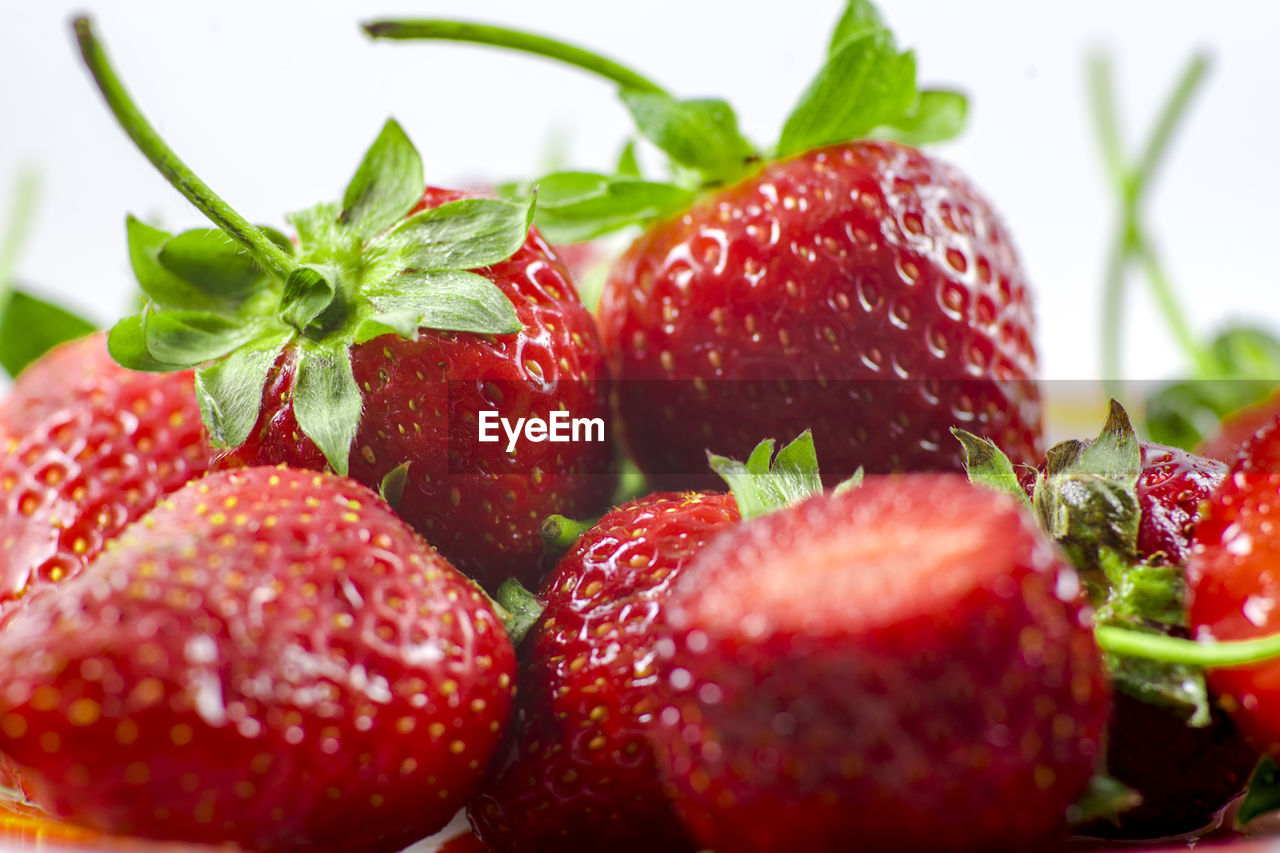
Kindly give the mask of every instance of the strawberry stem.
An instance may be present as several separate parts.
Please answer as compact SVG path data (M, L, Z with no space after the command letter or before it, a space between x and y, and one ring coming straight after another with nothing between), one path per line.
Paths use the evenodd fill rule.
M518 646L540 617L545 605L513 577L504 581L497 590L496 600L503 612L503 621L513 646Z
M169 182L177 190L229 236L245 247L267 272L283 281L299 266L258 228L247 221L200 179L168 146L138 109L112 67L87 17L79 17L72 23L82 57L112 113L122 128L138 148Z
M37 202L39 182L38 177L34 170L22 170L17 177L5 231L0 243L0 307L3 306L12 286L12 281L18 258L27 238Z
M1273 660L1280 656L1280 633L1252 640L1204 642L1112 626L1097 626L1094 631L1099 647L1109 653L1147 659L1172 664L1179 664L1209 668L1234 667Z
M1174 288L1141 224L1141 203L1156 171L1163 161L1175 132L1208 69L1208 59L1203 55L1195 55L1185 68L1161 112L1141 156L1135 164L1126 165L1121 147L1112 90L1110 62L1101 55L1092 58L1089 64L1089 87L1098 142L1109 179L1119 202L1120 223L1108 261L1104 284L1101 357L1104 378L1113 383L1121 376L1120 341L1122 337L1125 279L1128 263L1136 258L1146 275L1153 297L1175 340L1201 376L1212 376L1216 371L1216 362L1209 351L1195 336L1180 305Z
M540 531L544 544L546 552L558 557L573 547L579 537L593 526L598 519L584 520L577 520L560 515L550 515L543 521Z
M666 94L664 89L637 72L599 54L552 38L485 24L438 20L380 20L363 24L364 31L373 38L404 40L446 40L503 47L564 62L618 83L621 87L660 94Z

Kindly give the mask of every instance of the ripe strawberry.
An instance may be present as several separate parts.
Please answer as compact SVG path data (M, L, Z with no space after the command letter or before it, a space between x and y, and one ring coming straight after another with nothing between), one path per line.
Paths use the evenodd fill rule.
M115 833L208 842L233 841L251 849L395 850L442 827L474 793L509 714L515 661L504 627L484 597L367 489L342 477L280 468L215 473L176 492L112 543L83 573L31 601L0 634L0 748L33 773L32 800L73 821Z
M1033 463L1041 452L1041 418L1030 294L1008 234L985 199L959 173L912 148L890 142L850 142L874 131L917 143L954 136L963 124L964 98L953 92L917 91L913 55L900 52L869 2L850 0L831 40L828 60L788 119L778 143L767 155L742 136L732 109L720 99L678 100L640 74L589 52L538 36L482 25L435 21L371 22L365 29L374 37L473 40L537 53L588 69L617 82L639 133L669 155L678 181L643 181L630 156L615 175L561 172L539 179L538 223L553 241L583 240L628 224L648 227L611 271L599 310L603 338L613 363L624 436L635 462L662 489L705 486L703 454L709 443L735 454L747 453L759 435L791 434L812 427L833 480L853 472L963 467L959 449L944 437L955 423L998 440L1017 462Z
M120 368L108 355L105 335L96 334L56 347L21 374L0 409L0 622L29 591L75 575L128 524L150 509L157 501L207 470L211 452L204 437L190 372L146 374Z
M1229 414L1223 418L1217 430L1202 441L1197 448L1198 454L1230 464L1234 462L1243 448L1257 431L1263 428L1280 413L1280 395L1273 394L1266 399Z
M739 519L736 501L726 494L656 493L612 510L580 538L547 578L541 594L546 609L520 649L522 691L513 721L514 742L481 794L470 804L469 815L480 837L495 850L662 850L695 849L667 803L645 735L654 724L654 624L669 590L688 560L716 535Z
M1193 635L1199 640L1243 640L1276 633L1280 626L1275 606L1280 594L1280 581L1274 568L1280 560L1280 538L1274 530L1274 516L1280 509L1280 419L1274 419L1246 443L1219 490L1215 492L1195 533L1195 546L1187 570L1190 597L1188 613ZM1210 672L1208 681L1235 722L1260 750L1273 753L1280 745L1280 692L1277 688L1280 662L1272 661L1249 667L1218 669Z
M861 487L748 522L717 539L694 559L673 586L659 631L659 685L668 698L653 742L676 794L678 810L700 843L718 850L844 850L852 839L869 849L1026 849L1061 830L1066 808L1086 786L1098 756L1109 703L1106 682L1072 569L1012 500L948 474L869 478Z
M434 541L451 560L492 587L513 572L534 581L541 547L536 534L542 519L551 513L592 514L610 497L615 479L607 424L607 367L591 316L582 305L564 268L531 224L532 198L520 205L424 187L418 152L394 121L389 121L361 163L340 204L322 204L291 216L296 242L247 223L183 166L133 107L84 20L76 25L86 63L123 128L172 183L223 230L190 231L174 236L130 222L131 257L149 303L144 313L123 321L112 331L112 353L125 364L147 370L197 366L196 388L213 442L228 452L222 466L285 463L334 471L386 491L406 520ZM495 418L489 444L482 440L482 417L550 420L553 414L599 421L588 439L559 443L522 436L511 449Z

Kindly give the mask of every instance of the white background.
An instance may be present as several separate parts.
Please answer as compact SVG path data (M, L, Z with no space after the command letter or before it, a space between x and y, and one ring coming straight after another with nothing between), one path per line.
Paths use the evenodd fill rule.
M795 2L646 0L642 3L468 0L157 3L131 0L0 2L0 199L6 198L20 164L35 164L43 174L43 204L19 270L22 278L108 322L125 312L130 285L122 221L127 211L180 229L205 223L153 170L114 125L76 57L67 22L88 5L127 85L176 150L214 187L252 220L281 225L284 213L337 195L387 115L397 116L423 153L430 181L446 184L527 176L536 170L555 136L570 140L567 157L573 165L605 168L630 127L608 84L539 60L468 46L368 42L355 22L388 12L502 21L589 44L645 72L681 96L722 95L734 102L749 136L766 145L818 64L840 0ZM1264 3L1113 0L1058 3L981 0L883 0L883 9L901 44L917 48L922 83L953 85L971 94L970 126L962 139L937 149L982 187L1009 223L1038 297L1039 339L1045 376L1061 380L1098 376L1098 308L1103 261L1114 215L1092 136L1084 84L1084 56L1095 46L1114 52L1124 128L1132 148L1144 136L1160 100L1193 49L1206 48L1214 54L1214 69L1151 199L1149 219L1196 329L1205 334L1233 316L1280 325L1274 265L1275 200L1280 196L1280 164L1272 152L1280 120L1273 105L1280 78L1274 43L1280 12ZM1187 369L1135 277L1125 347L1126 376L1147 379Z

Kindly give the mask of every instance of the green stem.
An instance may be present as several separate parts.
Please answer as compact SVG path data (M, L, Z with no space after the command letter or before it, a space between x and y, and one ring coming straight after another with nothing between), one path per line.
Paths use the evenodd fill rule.
M267 272L284 281L298 265L259 229L243 218L199 178L168 146L138 109L112 67L87 17L79 17L73 24L82 57L113 115L138 148L176 189L228 235L246 248Z
M1162 161L1177 126L1184 118L1191 99L1200 86L1209 67L1209 59L1203 54L1197 54L1188 63L1165 104L1139 161L1132 174L1130 190L1136 198L1141 195L1149 183L1151 177Z
M540 532L547 551L557 554L561 554L573 547L579 537L594 525L595 520L576 520L560 515L551 515L546 518L542 524Z
M34 216L40 180L34 170L23 170L18 175L10 207L9 216L3 238L0 242L0 308L4 305L13 284L13 277L21 251L26 242Z
M1112 398L1119 395L1118 384L1122 376L1121 351L1120 346L1122 335L1125 291L1126 243L1122 236L1115 241L1108 259L1102 306L1102 332L1101 349L1102 373L1107 392Z
M365 23L363 27L367 34L376 39L419 40L447 40L503 47L564 62L618 83L621 87L662 94L666 94L664 89L642 75L616 62L591 51L550 38L491 25L443 20L381 20Z
M540 617L544 607L543 603L534 595L525 588L514 578L508 578L498 587L496 600L504 612L504 623L513 645L518 646L523 639Z
M1206 378L1213 377L1216 371L1216 362L1212 355L1200 342L1192 330L1178 301L1174 287L1164 271L1158 256L1140 226L1135 223L1133 230L1133 245L1151 287L1152 294L1173 336L1187 357L1193 361L1200 376Z
M1094 631L1099 647L1110 653L1174 664L1179 664L1209 668L1235 667L1272 660L1280 656L1280 633L1253 640L1229 641L1206 643L1155 633L1144 632L1113 626L1097 626Z
M1088 64L1088 79L1090 98L1098 144L1111 184L1118 187L1124 184L1127 176L1114 103L1110 60L1103 54L1096 54L1090 57Z

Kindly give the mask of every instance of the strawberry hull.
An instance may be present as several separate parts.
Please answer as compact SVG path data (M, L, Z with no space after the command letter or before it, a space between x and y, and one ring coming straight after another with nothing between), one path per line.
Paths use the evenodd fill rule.
M682 816L700 843L717 850L845 850L850 837L872 849L1019 849L1050 840L1061 831L1066 809L1084 789L1098 760L1109 707L1107 681L1077 593L1076 575L1012 502L949 476L874 479L841 497L823 498L756 520L717 540L687 570L671 595L659 665L666 701L654 742Z

